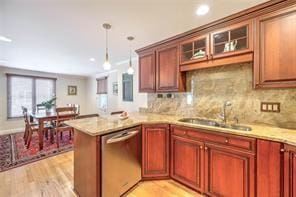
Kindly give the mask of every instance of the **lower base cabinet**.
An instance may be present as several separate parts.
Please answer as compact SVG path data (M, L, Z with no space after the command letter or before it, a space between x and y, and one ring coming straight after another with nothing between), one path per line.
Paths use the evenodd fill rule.
M296 195L296 147L288 145L285 145L284 150L285 154L284 152L284 197L295 197Z
M171 135L171 177L181 183L209 196L242 197L251 197L255 196L255 147L255 140L251 138L247 138L229 135L219 134L220 135L210 134L205 131L176 126L172 126Z
M145 179L154 179L169 178L169 139L170 135L169 131L169 125L165 124L158 124L154 125L143 125L142 128L142 177Z
M250 197L254 196L255 170L254 166L255 156L250 153L246 153L219 146L212 144L205 144L205 192L207 195L214 196L241 197Z
M203 181L204 173L203 167L204 161L203 142L194 141L179 137L175 136L172 136L171 141L171 177L180 182L188 186L201 192L203 192Z

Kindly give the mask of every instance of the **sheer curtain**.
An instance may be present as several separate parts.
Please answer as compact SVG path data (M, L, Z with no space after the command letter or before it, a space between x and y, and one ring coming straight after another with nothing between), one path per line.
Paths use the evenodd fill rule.
M7 103L8 105L7 109L8 113L7 114L8 118L22 117L22 106L26 107L30 111L35 111L36 105L43 102L48 100L54 97L56 93L56 79L52 78L47 78L32 76L24 76L11 74L7 74Z

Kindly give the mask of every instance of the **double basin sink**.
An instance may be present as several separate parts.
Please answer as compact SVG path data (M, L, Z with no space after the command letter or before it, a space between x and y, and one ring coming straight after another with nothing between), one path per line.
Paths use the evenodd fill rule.
M194 124L210 126L221 128L231 129L235 130L244 131L250 131L253 129L250 127L241 125L231 124L233 125L228 125L211 120L196 118L184 118L179 120L181 122Z

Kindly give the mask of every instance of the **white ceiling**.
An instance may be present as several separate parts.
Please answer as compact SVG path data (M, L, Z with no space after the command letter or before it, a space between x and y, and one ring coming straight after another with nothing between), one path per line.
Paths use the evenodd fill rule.
M175 35L244 9L266 1L267 0L0 0L0 34L10 38L14 41L10 43L0 42L0 65L11 67L57 73L80 75L90 75L96 73L102 72L102 65L104 57L105 38L102 24L106 22L110 23L113 27L110 31L110 59L114 69L116 67L116 62L121 62L125 60L129 57L127 36L131 35L135 37L135 41L133 41L133 48L136 49ZM195 10L199 5L205 3L210 5L210 12L204 16L195 16ZM88 60L92 57L96 58L96 63ZM137 56L134 52L133 57Z

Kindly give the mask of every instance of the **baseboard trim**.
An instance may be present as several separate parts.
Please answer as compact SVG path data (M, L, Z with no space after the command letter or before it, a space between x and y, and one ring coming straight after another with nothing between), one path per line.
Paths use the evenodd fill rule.
M23 132L24 130L24 128L13 128L15 129L10 129L0 130L0 135L12 134L13 133Z

